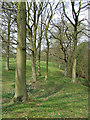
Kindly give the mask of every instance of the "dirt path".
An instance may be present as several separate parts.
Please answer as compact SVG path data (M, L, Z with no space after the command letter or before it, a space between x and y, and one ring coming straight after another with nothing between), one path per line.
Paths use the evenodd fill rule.
M50 90L50 94L39 104L36 104L36 107L38 107L43 104L46 100L49 100L47 99L51 96L55 89L56 85L55 83L51 91Z

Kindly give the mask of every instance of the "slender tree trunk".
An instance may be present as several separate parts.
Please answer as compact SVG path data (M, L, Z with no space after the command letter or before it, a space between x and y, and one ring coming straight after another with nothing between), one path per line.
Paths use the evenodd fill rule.
M67 55L65 50L64 52L64 56L65 66L65 70L64 75L67 76Z
M65 60L65 70L64 75L67 76L67 60Z
M72 60L71 56L68 61L68 65L69 69L68 70L68 74L71 78L72 76L72 62L71 58Z
M34 55L34 52L32 52L32 57L31 55L32 63L32 74L33 82L36 82L37 78L36 77L36 63L35 59L36 59Z
M72 53L71 46L71 42L70 45L70 51L69 64L69 72L71 78L72 76Z
M46 25L46 32L45 32L45 37L47 42L47 52L46 52L47 53L47 57L46 57L46 75L45 75L45 80L47 80L48 79L48 60L49 60L49 40L48 40L47 31L49 27L49 23ZM51 16L50 16L51 17ZM50 20L51 20L51 19ZM50 21L49 21L50 22Z
M52 7L51 9L51 15L50 15L47 25L45 22L46 26L46 29L45 36L47 43L47 54L46 67L46 71L45 80L49 79L48 78L48 67L49 55L49 42L48 38L47 33L49 26L50 22L52 18L53 13L52 12Z
M46 64L46 73L45 80L49 79L48 78L48 66L49 54L49 42L47 37L46 36L47 40L47 51Z
M16 65L16 79L15 90L15 94L14 101L21 101L26 100L27 96L26 85L26 13L25 2L18 2L17 9L17 23L18 39L17 50Z
M76 79L76 62L77 50L77 27L75 27L74 34L75 35L74 46L73 59L72 74L72 82L75 83Z
M31 59L32 63L32 74L33 82L36 82L37 78L36 71L36 50L34 45L34 51L32 51Z
M32 59L32 74L33 82L36 82L37 78L36 71L36 2L33 2L34 14L34 25L33 29L34 29L33 42L33 46Z
M41 16L41 35L39 39L40 39L39 42L40 42L39 46L39 50L38 61L38 75L41 76L40 67L40 63L41 51L41 46L42 34L42 13Z
M8 38L7 43L6 56L6 70L9 71L9 48L10 36L10 21L11 13L8 18Z
M61 65L59 62L58 67L60 70Z
M36 19L35 21L36 17L35 6L35 3L33 3L34 11L34 37L32 33L32 27L30 32L29 27L28 30L28 34L30 37L30 45L32 52L31 56L32 68L32 76L33 82L36 82L36 28L35 23L36 25ZM28 4L27 3L28 7L28 15L27 19L28 17L27 22L29 26L29 18L30 14L29 11L30 9Z
M32 36L30 34L30 43L32 51L31 57L32 69L32 74L33 82L36 82L37 78L36 71L36 52L35 54L36 50L35 52L34 49L32 41Z
M41 76L40 67L40 63L41 51L41 42L39 48L39 49L38 62L38 75Z

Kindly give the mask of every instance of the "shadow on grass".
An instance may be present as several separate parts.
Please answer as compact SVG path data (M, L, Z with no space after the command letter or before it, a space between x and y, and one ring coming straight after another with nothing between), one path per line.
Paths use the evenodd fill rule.
M18 113L18 110L22 109L24 112L24 109L29 108L34 108L36 106L36 102L33 101L27 102L22 103L24 102L15 102L14 104L13 99L11 99L11 103L10 101L8 105L4 105L2 108L3 114L4 112L8 112L12 111L10 112L14 111Z
M9 112L14 110L18 108L14 106L18 105L16 106L20 105L20 102L16 102L18 103L9 103L9 105L3 106L2 109L3 112Z
M13 98L14 94L15 93L4 93L2 96L2 98L8 98L9 99Z
M51 77L47 80L49 81L44 82L44 80L42 84L41 83L38 89L44 90L44 92L40 91L42 92L39 92L39 95L35 98L43 98L53 95L55 93L59 92L61 90L65 87L65 82L64 81L60 83L58 79L59 77L54 77L53 79L53 77L49 76ZM55 80L54 82L54 78L55 78ZM37 94L38 94L38 93L37 92Z

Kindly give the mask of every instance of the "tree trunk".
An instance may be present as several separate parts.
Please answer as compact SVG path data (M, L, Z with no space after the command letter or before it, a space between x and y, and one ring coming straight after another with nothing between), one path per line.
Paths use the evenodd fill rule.
M32 74L33 82L36 82L37 78L35 77L37 77L36 72L36 2L33 2L34 14L34 20L33 33L34 31L33 40L33 44L32 49L33 47L32 58Z
M40 63L41 51L41 46L42 34L42 12L41 15L41 34L39 40L40 38L39 43L39 49L38 62L38 75L41 76L40 69Z
M58 67L60 70L61 65L59 62Z
M8 18L8 38L7 43L6 56L6 70L9 71L9 48L10 36L10 21L11 13Z
M25 101L27 97L26 84L26 13L25 2L18 2L17 11L17 23L18 39L17 50L16 65L16 79L15 90L15 94L14 101L23 101L23 98Z
M72 82L74 83L76 79L76 58L73 59L73 60L72 73Z
M64 75L67 76L67 60L65 60L65 70Z
M37 79L36 76L37 78L36 73L36 59L35 61L36 58L34 52L32 52L32 57L31 55L32 63L32 74L33 82L36 82Z
M46 73L45 80L49 79L48 78L48 66L49 54L49 42L47 38L47 53L46 66Z
M64 75L67 76L67 58L68 60L67 56L66 51L64 51L64 55L65 67Z
M72 53L71 46L71 42L70 45L70 51L69 62L68 60L69 64L69 72L71 78L72 76Z
M39 49L38 62L38 75L41 76L40 69L40 63L41 51L41 42L39 48Z
M29 27L28 30L28 34L30 37L30 45L32 52L31 56L32 68L32 76L33 82L36 82L36 13L35 6L35 2L33 3L34 11L34 36L32 33L32 27L30 32ZM28 8L28 15L27 19L28 17L27 22L29 26L29 18L30 14L29 11L30 9L28 4L27 2Z
M68 61L68 67L69 67L68 71L68 75L72 78L72 62L71 58L72 60L71 56Z
M72 82L75 83L76 79L76 62L77 50L77 27L75 27L74 34L75 35L74 46L73 59L72 74Z

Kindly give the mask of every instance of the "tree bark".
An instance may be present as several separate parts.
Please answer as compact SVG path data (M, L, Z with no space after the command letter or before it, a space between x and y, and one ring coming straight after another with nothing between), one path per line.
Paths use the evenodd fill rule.
M23 101L23 98L25 101L27 97L26 84L26 11L25 2L18 2L17 9L17 23L18 39L17 49L16 64L16 79L15 88L15 92L14 101Z
M47 42L47 51L46 64L46 71L45 80L49 79L48 78L48 66L49 54L49 43L47 35L47 31L46 29L46 34L45 34Z
M33 82L36 82L36 58L35 54L36 50L36 27L35 29L36 19L35 21L36 17L35 7L35 3L33 3L34 13L34 36L32 33L32 27L29 29L28 27L28 34L30 37L30 41L31 53L32 51L31 56L32 70L32 76ZM27 5L28 9L28 15L27 19L28 17L27 22L27 23L29 27L29 22L30 18L29 20L30 13L29 12L30 8L28 3L27 2L28 7Z
M7 43L6 56L6 70L9 71L9 50L10 38L10 20L11 14L9 14L8 19L8 38Z
M41 46L42 34L42 12L41 15L41 34L39 40L39 49L38 62L38 75L41 76L40 67L40 63L41 51Z
M40 67L40 63L41 51L41 42L39 48L39 49L38 62L38 75L41 76Z
M61 65L59 62L58 67L60 70Z
M76 79L76 59L75 57L73 61L72 72L72 82L74 83Z
M64 50L64 55L65 67L64 75L67 76L67 62L68 58L67 57L66 50Z
M35 55L33 51L32 53L31 59L32 61L32 74L33 82L36 82L37 78L36 77L36 59L34 55Z
M67 76L67 61L65 61L65 70L64 75Z
M36 82L37 78L36 71L36 2L33 2L33 6L34 14L34 28L33 26L34 31L33 40L33 44L32 49L33 47L32 58L32 74L33 82Z
M75 37L74 44L73 59L73 63L72 70L72 82L74 83L76 80L76 62L77 50L77 27L76 25L74 32Z

